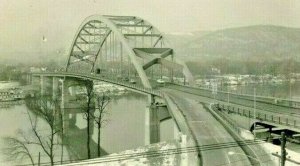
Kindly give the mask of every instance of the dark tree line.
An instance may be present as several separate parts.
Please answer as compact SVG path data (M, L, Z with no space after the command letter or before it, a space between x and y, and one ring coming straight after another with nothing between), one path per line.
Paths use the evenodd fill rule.
M187 62L187 65L191 71L195 75L211 75L218 74L214 71L212 71L212 68L216 68L220 69L221 73L219 74L255 74L253 75L267 74L274 75L292 73L300 73L300 68L295 66L300 66L300 62L292 58L287 58L282 60L270 59L264 59L246 58L242 60L240 59L229 59L225 57L225 58L206 59L197 61L191 61Z
M26 80L26 78L24 78L24 76L25 72L21 70L21 68L20 67L5 65L7 66L2 65L4 66L0 66L0 81L18 81L22 84L25 84Z

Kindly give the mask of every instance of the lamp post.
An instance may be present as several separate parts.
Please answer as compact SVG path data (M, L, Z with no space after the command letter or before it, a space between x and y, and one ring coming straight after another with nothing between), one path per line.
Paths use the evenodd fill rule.
M212 94L214 98L214 102L216 102L217 86L217 82L215 81L213 81L212 84Z
M254 100L253 98L254 104L254 130L253 128L254 134L254 140L256 137L255 131L256 125L256 121L255 123L256 119L256 87L254 87L254 95L253 96Z
M229 105L229 86L227 84L227 102Z

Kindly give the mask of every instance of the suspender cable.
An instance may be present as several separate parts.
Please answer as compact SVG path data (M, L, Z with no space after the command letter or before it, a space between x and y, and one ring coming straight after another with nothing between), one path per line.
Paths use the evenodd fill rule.
M121 60L120 67L120 74L122 78L122 72L123 74L122 70L123 72L123 51L122 44L120 41L120 62Z
M108 42L107 44L108 41L106 36L105 47L105 70L108 71L107 65L108 61L108 49L107 51L108 47L107 48Z
M111 45L112 41L112 33L110 36L110 41L109 45L110 53L109 57L110 61L110 66L112 66L112 49ZM110 70L110 73L112 73L112 70ZM112 74L109 75L112 76Z

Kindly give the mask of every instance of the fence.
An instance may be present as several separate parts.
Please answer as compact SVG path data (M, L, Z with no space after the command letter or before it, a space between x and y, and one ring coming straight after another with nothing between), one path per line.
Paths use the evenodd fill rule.
M254 113L253 109L245 109L228 105L221 104L217 104L216 107L219 111L224 111L228 113L233 113L249 118L256 119L262 121L274 123L282 125L291 126L291 127L300 128L300 118L298 119L290 117L283 117L280 115L276 115L268 113L257 112L255 116Z

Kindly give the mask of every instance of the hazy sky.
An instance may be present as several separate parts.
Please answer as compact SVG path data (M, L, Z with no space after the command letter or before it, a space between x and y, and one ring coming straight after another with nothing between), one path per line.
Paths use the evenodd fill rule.
M186 32L202 30L209 30L220 29L230 27L263 24L270 24L296 27L300 27L300 0L146 0L148 1L140 0L0 0L0 58L8 57L9 55L33 53L34 54L42 54L48 51L68 49L78 27L83 19L88 16L94 14L127 15L135 15L143 18L149 21L156 26L163 32ZM46 36L48 40L46 44L42 42L42 36Z

